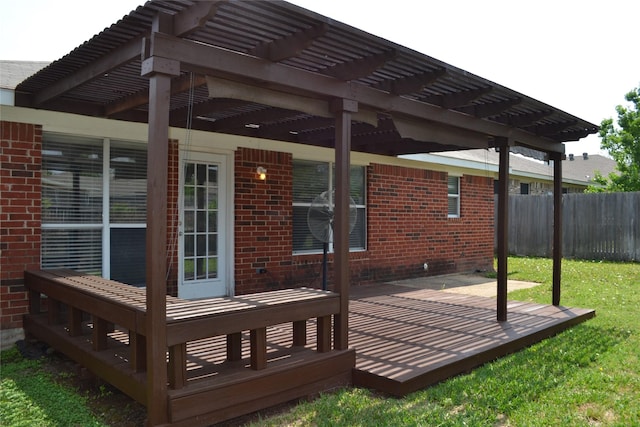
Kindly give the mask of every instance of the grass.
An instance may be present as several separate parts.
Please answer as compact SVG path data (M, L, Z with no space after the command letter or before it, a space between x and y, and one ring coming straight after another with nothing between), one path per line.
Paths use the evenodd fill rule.
M44 359L38 360L24 359L15 347L1 353L0 392L0 425L16 427L47 426L106 426L90 412L87 398L76 391L58 382L52 373L46 370L46 363Z
M562 305L595 308L598 312L596 318L519 352L485 365L466 375L459 376L401 399L389 398L364 389L344 389L322 395L313 401L303 402L277 415L257 420L253 426L464 426L640 426L640 289L640 264L576 261L564 260L563 266ZM87 426L102 425L88 410L87 398L71 389L64 389L43 367L46 362L23 360L15 350L2 353L2 364L0 392L0 425L7 426ZM509 279L539 281L540 286L511 293L508 298L546 303L551 301L551 261L545 259L509 258Z
M401 399L390 398L362 389L344 389L298 405L285 413L257 421L254 426L343 426L568 426L640 426L640 287L640 264L593 262L564 260L563 268L562 305L597 309L596 318L519 352L485 365L466 375L459 376ZM551 303L552 262L546 259L509 258L509 279L540 282L540 286L510 293L510 299Z

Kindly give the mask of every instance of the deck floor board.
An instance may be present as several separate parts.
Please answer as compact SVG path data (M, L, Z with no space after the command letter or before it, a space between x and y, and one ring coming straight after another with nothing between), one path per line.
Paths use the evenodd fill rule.
M591 310L514 301L508 302L508 319L505 323L496 321L496 298L447 293L440 291L385 284L351 288L349 316L350 345L356 349L355 385L375 388L383 392L395 395L404 395L466 371L501 356L514 352L594 316L595 312Z

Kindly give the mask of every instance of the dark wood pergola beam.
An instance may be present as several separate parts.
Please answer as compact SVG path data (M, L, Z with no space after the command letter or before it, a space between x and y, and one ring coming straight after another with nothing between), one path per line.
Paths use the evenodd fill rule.
M572 120L574 121L569 121L561 123L535 125L527 128L537 135L542 135L544 136L557 134L572 126L576 125L578 121Z
M381 53L359 58L349 62L341 63L323 70L323 74L334 77L343 81L349 81L368 76L372 74L376 70L381 67L387 62L395 58L396 54L395 50L390 50Z
M353 82L343 82L331 77L290 67L258 58L233 52L212 46L207 46L158 33L152 35L152 48L155 55L175 59L181 62L182 69L192 69L198 72L207 72L220 77L229 78L246 83L260 83L261 87L298 93L302 91L321 99L337 98L344 99L353 99L363 106L367 106L376 111L395 111L422 120L426 120L479 133L484 135L510 137L517 143L546 152L557 152L564 153L564 145L553 140L535 135L497 122L480 119L465 114L406 98L385 93L377 89Z
M325 22L320 24L292 34L286 37L270 42L261 43L252 50L250 54L275 62L281 61L290 57L295 56L305 49L317 38L325 34L328 30L328 26Z
M209 0L205 1L197 1L190 7L181 11L172 17L173 34L183 37L195 31L206 24L207 21L215 15L219 6L227 2L227 0Z
M142 38L136 38L110 53L99 58L89 63L88 65L67 77L59 80L55 83L46 87L34 95L32 101L33 106L38 107L50 100L54 99L71 90L96 78L107 74L112 70L130 61L140 58Z
M137 107L148 104L149 95L149 91L145 88L134 94L125 97L115 102L107 104L104 109L104 116L110 117L121 112L137 108ZM171 84L171 93L172 95L187 91L193 86L194 88L206 84L206 79L200 75L194 75L193 77L189 74L185 74L173 80Z
M446 69L442 68L407 77L401 79L389 80L385 80L377 85L375 87L395 95L404 95L419 92L446 74Z
M296 111L272 107L268 107L261 110L243 114L215 121L213 124L211 129L214 131L231 130L246 127L246 125L253 124L258 125L264 122L270 122L283 120L300 114Z
M139 59L145 48L143 42L146 33L132 40L111 52L102 56L75 73L54 83L35 94L31 102L36 107L98 77L102 76L119 67L135 59ZM206 24L207 20L215 14L219 5L226 0L212 0L205 2L195 2L192 6L169 18L172 33L179 37L186 35ZM111 113L119 112L123 110L119 110Z
M457 108L458 111L469 114L479 118L483 118L498 115L512 107L521 103L523 99L519 98L513 98L505 100L491 103L477 104Z
M497 117L493 120L512 126L525 126L533 124L538 121L553 114L555 112L552 110L546 110L544 111L527 113L516 115L511 115L504 117Z
M479 98L484 95L491 92L493 88L488 86L475 89L452 93L447 95L431 95L420 98L420 101L439 106L443 108L450 109L467 105L474 100Z

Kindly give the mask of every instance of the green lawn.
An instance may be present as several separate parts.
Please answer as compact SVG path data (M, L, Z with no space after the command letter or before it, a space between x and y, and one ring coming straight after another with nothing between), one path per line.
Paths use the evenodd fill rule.
M260 426L339 426L605 426L640 426L640 264L624 264L564 260L563 267L562 305L594 308L598 311L595 318L513 355L507 356L473 371L402 399L388 398L363 389L347 389L300 404L286 413L256 422ZM511 279L535 281L543 284L531 289L510 293L509 298L551 303L551 261L544 259L510 258L508 271Z
M513 355L507 356L473 371L402 399L388 398L363 389L346 389L323 395L312 401L302 403L278 415L261 419L254 426L463 426L640 426L640 264L569 261L563 262L562 305L594 308L598 311L595 318ZM42 362L24 361L14 350L2 353L0 396L0 426L32 426L102 425L89 411L86 397L58 385L42 367ZM544 259L509 258L509 278L541 282L541 286L511 293L508 298L546 303L551 302L551 261Z

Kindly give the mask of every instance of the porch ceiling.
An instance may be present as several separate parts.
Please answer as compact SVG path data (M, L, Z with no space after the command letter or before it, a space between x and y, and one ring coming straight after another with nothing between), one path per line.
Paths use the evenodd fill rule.
M150 1L16 87L16 105L123 120L148 122L148 78L141 76L142 60L154 56L180 61L180 76L173 78L170 105L170 122L173 126L329 147L334 145L335 130L330 111L331 100L339 98L357 101L359 110L352 123L352 150L357 151L393 155L488 147L495 145L496 137L509 138L512 143L547 152L565 152L562 142L576 140L598 131L597 126L529 97L425 55L283 1ZM152 20L157 13L163 13L172 23L173 35L152 33Z

